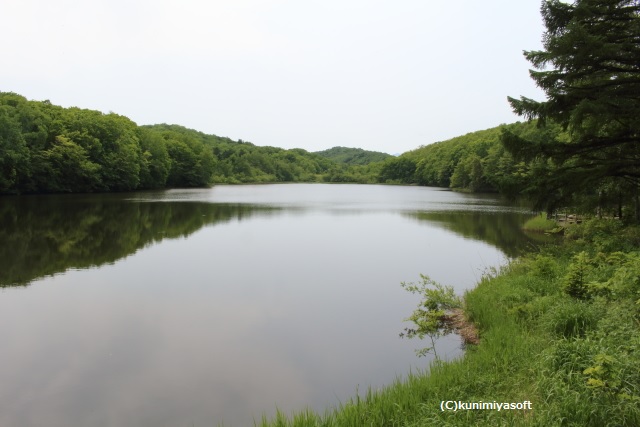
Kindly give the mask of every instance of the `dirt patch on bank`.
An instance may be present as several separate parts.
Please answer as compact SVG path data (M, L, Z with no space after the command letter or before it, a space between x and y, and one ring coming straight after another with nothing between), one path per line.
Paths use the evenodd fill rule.
M466 318L464 311L461 309L454 309L447 315L445 320L449 327L462 338L465 345L477 345L479 342L479 335L476 326Z

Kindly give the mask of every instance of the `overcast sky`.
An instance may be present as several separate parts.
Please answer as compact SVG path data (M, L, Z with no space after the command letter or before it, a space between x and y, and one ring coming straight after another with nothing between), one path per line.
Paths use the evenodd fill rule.
M212 134L250 141L256 144L316 151L340 145L398 154L440 140L520 120L511 111L505 97L524 95L543 100L543 96L528 76L529 65L521 51L540 49L543 30L538 0L199 0L0 0L2 55L0 90L15 92L34 100L50 100L53 104L116 112L140 124L174 123Z

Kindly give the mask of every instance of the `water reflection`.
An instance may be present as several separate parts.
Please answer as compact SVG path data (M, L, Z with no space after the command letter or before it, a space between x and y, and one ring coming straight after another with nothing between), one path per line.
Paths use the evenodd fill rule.
M136 195L10 197L3 198L0 207L0 271L0 287L26 285L37 278L62 272L72 268L90 268L112 263L149 245L166 239L185 238L203 227L230 221L237 221L256 216L272 215L286 211L290 215L310 215L318 210L317 203L333 215L346 217L376 211L372 201L347 199L327 204L318 199L312 203L301 196L310 194L304 191L289 199L258 204L248 204L249 199L238 198L227 203L228 194L223 194L221 203L212 203L210 191L198 189L143 193ZM531 236L521 232L521 226L530 214L497 209L494 198L476 195L462 200L436 200L428 207L438 211L404 211L403 215L443 227L465 237L484 241L498 248L510 257L516 256L534 243L540 243L540 236ZM468 203L465 210L454 210L464 203ZM406 205L394 207L402 212ZM383 204L377 203L389 209L389 201ZM291 190L295 186L281 186Z
M498 248L509 257L515 257L532 248L539 243L548 242L548 239L541 241L534 236L525 233L522 229L522 224L532 216L528 213L504 211L489 211L467 210L465 211L428 212L416 212L404 213L408 217L434 224L452 231L464 237L486 242Z
M251 217L282 213L285 208L289 214L308 215L324 209L333 215L346 216L384 210L400 211L406 216L438 225L465 237L482 240L495 246L511 257L515 256L540 236L527 236L519 229L529 214L520 213L502 205L493 195L465 195L434 189L380 186L337 186L348 191L335 193L336 186L303 184L231 187L222 186L211 189L176 190L117 195L7 197L1 199L0 216L0 287L26 285L37 278L62 272L72 268L90 268L112 263L149 245L167 239L186 237L203 227L233 220L238 221Z
M185 238L205 226L232 221L241 221L249 217L270 215L276 212L277 208L239 204L214 204L203 202L173 202L151 203L143 201L127 200L128 196L105 195L101 196L55 196L11 197L0 199L0 254L0 287L26 285L37 278L62 272L72 268L84 269L113 263L149 245L166 239Z

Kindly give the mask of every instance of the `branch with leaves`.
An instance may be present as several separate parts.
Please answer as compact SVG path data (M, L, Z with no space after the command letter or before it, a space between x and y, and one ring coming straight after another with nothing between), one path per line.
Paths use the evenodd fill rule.
M400 336L410 338L418 337L420 339L429 338L431 345L415 351L420 357L433 352L435 359L439 359L435 345L438 338L449 334L454 331L450 318L453 310L461 308L462 304L461 300L455 293L453 287L440 284L425 275L421 275L421 281L417 283L412 282L400 284L404 289L412 293L421 295L422 299L410 317L404 320L413 322L414 327L404 329Z

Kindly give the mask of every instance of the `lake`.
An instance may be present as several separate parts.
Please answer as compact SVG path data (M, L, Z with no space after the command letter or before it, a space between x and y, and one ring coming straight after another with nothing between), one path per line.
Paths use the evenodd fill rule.
M216 186L212 188L117 194L0 197L0 323L0 426L178 426L249 425L278 408L286 413L311 408L320 412L370 388L377 389L410 372L428 368L429 359L414 355L421 342L398 338L420 298L401 289L401 282L418 281L422 273L463 293L477 282L487 268L498 266L535 243L519 227L531 215L490 195L465 194L425 187L332 184L284 184L270 185ZM450 358L461 355L459 338L451 336L439 342L439 355Z

